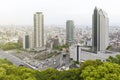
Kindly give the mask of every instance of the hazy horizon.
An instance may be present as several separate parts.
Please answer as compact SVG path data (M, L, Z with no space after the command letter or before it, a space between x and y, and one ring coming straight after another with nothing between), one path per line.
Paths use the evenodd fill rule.
M99 8L103 9L108 15L109 19L109 24L112 25L120 25L120 11L118 11L120 6L120 4L119 6L120 1L116 0L117 1L113 0L18 0L5 0L0 2L0 25L6 25L10 24L19 25L33 25L33 14L37 12L43 12L44 16L44 24L47 25L65 25L66 20L68 20L70 19L74 21L75 25L92 25L92 17L93 11L96 5Z

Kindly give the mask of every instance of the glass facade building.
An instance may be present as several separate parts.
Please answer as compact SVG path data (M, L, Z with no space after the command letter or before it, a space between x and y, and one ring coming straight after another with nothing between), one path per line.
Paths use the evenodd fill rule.
M66 43L70 45L74 42L74 22L71 20L67 20L66 23Z
M100 51L105 51L109 44L109 19L106 12L105 13L102 9L98 9L97 7L95 7L94 12L92 18L92 43L93 49L95 52Z

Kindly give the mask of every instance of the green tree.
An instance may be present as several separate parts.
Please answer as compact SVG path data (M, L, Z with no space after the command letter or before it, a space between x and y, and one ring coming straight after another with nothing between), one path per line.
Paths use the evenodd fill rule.
M79 68L75 69L71 69L67 71L61 71L59 76L58 80L80 80L80 75L79 77L80 71L79 73Z
M23 67L19 66L21 67L17 67L13 65L8 61L5 59L6 60L1 60L0 58L0 80L37 80L35 76L36 75L36 71L28 68Z
M54 48L60 51L64 48L69 48L69 45L68 44L64 44L65 45L60 46L62 45L55 46L57 47Z
M86 67L82 72L81 75L80 75L83 80L120 80L120 73L119 75L120 71L120 65L107 62L103 63L102 65L94 66L91 65Z
M18 42L18 43L7 42L9 43L5 43L7 44L1 46L0 48L4 50L8 50L17 49L21 49L22 47L22 43Z
M108 46L107 46L106 50L112 49L110 48L113 46L110 45Z
M80 69L81 73L83 69L84 70L87 66L98 66L103 64L104 63L99 60L88 60L86 61L80 65Z
M106 61L113 63L119 64L120 66L120 55L116 55L115 57L109 56L108 60L107 58Z

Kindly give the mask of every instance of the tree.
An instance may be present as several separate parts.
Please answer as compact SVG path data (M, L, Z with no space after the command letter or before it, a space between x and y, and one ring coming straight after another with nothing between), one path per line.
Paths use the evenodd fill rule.
M110 45L108 46L107 46L106 50L108 50L112 48L112 46Z
M120 65L107 62L103 63L102 65L94 66L90 65L92 66L88 66L82 71L81 75L80 75L83 80L120 80L120 73L119 75L120 71Z
M37 71L27 68L19 66L21 67L17 67L11 64L12 63L6 60L7 59L4 60L0 59L0 80L37 80L35 76L36 72Z
M62 51L63 48L67 48L65 49L69 48L69 45L67 44L63 44L65 45L60 46L62 45L55 46L57 47L54 48L60 51Z
M108 60L107 58L106 61L113 63L119 64L120 66L120 55L116 55L115 57L109 56Z
M84 70L87 66L98 66L103 64L104 63L99 60L88 60L86 61L80 65L80 69L81 73L83 69Z
M104 63L99 60L90 60L86 61L82 64L80 68L70 69L66 71L66 70L61 71L55 70L57 69L50 68L46 70L41 71L29 69L30 68L26 68L22 66L17 67L13 65L7 60L1 60L0 58L0 80L120 80L120 65L116 64L117 63L104 62ZM117 57L119 57L118 55Z
M23 48L22 47L22 43L18 42L18 43L7 42L9 43L7 43L4 45L0 46L1 49L6 50L19 49Z

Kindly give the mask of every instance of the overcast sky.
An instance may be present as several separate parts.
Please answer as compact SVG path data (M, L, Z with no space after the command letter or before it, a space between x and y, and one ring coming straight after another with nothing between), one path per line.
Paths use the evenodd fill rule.
M103 9L108 15L109 19L110 25L120 25L120 0L0 0L0 25L7 24L24 25L33 25L33 14L36 12L43 12L44 16L44 20L45 20L44 24L46 25L50 25L54 24L59 25L65 25L66 20L70 19L74 20L75 24L78 25L91 25L92 21L92 16L95 5L96 6Z

